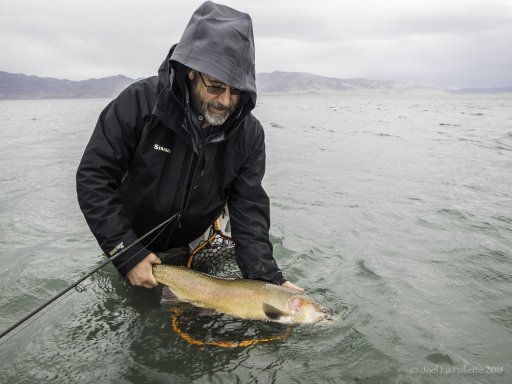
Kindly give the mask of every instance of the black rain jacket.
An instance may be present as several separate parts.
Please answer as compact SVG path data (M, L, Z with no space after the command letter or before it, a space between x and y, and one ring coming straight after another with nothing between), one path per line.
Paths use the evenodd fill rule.
M269 200L261 184L265 169L265 148L263 127L251 113L256 101L252 23L249 16L227 7L206 1L193 15L179 43L173 46L158 71L158 76L138 81L127 88L102 111L89 143L86 148L77 172L77 190L79 205L93 234L106 255L113 256L175 213L179 213L179 220L166 227L156 238L150 236L115 259L114 264L124 275L152 251L162 251L178 246L184 246L202 234L228 204L238 264L245 278L260 279L280 284L285 281L272 255L272 245L269 239ZM201 129L189 102L188 68L196 69L242 91L238 107L221 127Z

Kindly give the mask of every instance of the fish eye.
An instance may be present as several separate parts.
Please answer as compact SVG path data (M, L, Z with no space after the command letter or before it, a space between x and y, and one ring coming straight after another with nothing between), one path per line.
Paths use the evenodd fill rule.
M330 314L331 312L329 309L324 307L324 308L321 309L321 312L325 314Z

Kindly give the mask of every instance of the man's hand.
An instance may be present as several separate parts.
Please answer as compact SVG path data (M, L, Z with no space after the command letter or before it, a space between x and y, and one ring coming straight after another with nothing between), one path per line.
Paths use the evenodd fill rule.
M152 266L155 264L161 264L161 260L153 253L151 253L140 262L127 273L127 277L133 286L141 286L147 288L152 288L157 286L158 284L152 273Z
M304 293L304 289L300 287L297 286L289 281L285 281L281 286L294 289L300 292Z

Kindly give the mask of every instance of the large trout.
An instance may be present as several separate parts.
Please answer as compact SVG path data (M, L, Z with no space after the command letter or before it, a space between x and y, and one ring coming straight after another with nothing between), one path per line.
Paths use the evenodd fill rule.
M169 287L171 293L177 300L187 302L202 308L212 309L217 312L245 319L273 321L290 324L303 324L314 323L327 318L331 315L331 311L316 301L295 290L261 281L248 279L225 279L212 276L183 267L164 265L153 265L153 274L158 282Z

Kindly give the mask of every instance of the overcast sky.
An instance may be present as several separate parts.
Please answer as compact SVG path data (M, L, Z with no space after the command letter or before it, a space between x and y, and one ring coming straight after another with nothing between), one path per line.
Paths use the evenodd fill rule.
M265 0L227 0L222 3L250 14L253 20L256 45L256 72L297 71L342 78L363 78L398 81L449 88L464 87L512 86L512 0L341 0L337 1ZM122 74L135 78L154 75L171 45L178 41L192 13L203 2L194 0L4 0L0 5L0 71L78 80Z

